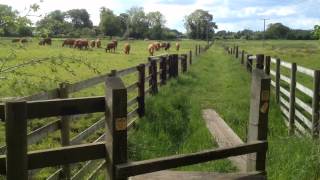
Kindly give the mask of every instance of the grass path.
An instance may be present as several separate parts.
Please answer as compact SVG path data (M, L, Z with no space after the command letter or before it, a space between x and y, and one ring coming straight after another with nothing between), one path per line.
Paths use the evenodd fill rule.
M210 136L201 116L201 109L208 108L213 108L218 112L243 140L245 140L247 123L249 118L250 85L251 81L250 74L245 71L244 67L241 67L238 61L226 55L220 47L213 46L208 52L199 57L197 62L192 66L191 71L187 74L179 77L179 79L171 81L168 86L161 88L160 92L157 96L149 98L147 102L147 116L139 122L136 129L130 133L129 139L130 145L130 158L137 160L146 159L173 154L192 152L198 151L203 149L216 147L216 144L211 141ZM278 107L272 98L269 116L269 146L267 166L268 179L320 179L320 147L319 143L306 138L289 137L280 112ZM221 161L216 163L211 162L206 164L184 168L184 170L195 170L229 172L235 170L229 161Z

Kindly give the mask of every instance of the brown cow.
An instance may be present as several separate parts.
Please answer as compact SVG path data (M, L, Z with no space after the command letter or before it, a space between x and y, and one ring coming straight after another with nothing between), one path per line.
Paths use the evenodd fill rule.
M97 48L101 48L101 41L102 40L98 39L96 41L96 46Z
M112 40L112 44L113 42L115 46L116 49L118 45L118 41L116 40Z
M65 45L68 45L70 48L74 46L75 40L73 39L68 39L64 40L64 41L62 45L63 48Z
M179 51L180 47L180 45L177 41L176 46L176 50Z
M82 50L83 48L88 49L89 45L89 41L84 39L79 39L75 41L74 44L74 48L78 48L78 49Z
M148 50L151 57L152 56L154 55L154 51L155 49L154 44L149 44L148 46Z
M108 43L105 49L106 53L107 52L109 51L110 53L112 49L114 53L115 51L116 46L114 42L110 42L112 43Z
M126 43L124 46L124 52L125 54L129 54L130 52L130 48L131 48L129 43Z
M153 45L154 45L154 49L157 51L159 51L161 46L162 45L158 42L154 42Z
M20 43L27 43L29 41L25 38L21 38L23 39L20 39Z
M167 44L165 42L161 43L161 47L160 45L161 48L165 48Z
M42 38L39 43L39 45L45 46L46 45L51 45L52 43L52 39L50 38Z
M93 48L96 46L96 41L95 40L91 40L90 43L90 47Z
M165 47L165 51L169 50L171 46L172 45L168 42L167 42Z
M12 39L12 43L15 43L20 42L20 38L14 38L16 39Z

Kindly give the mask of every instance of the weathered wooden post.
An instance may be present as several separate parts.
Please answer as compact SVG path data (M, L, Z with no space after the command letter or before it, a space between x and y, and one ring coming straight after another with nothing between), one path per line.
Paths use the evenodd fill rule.
M149 67L149 74L151 77L149 81L149 84L151 88L151 94L154 95L158 93L158 89L157 76L157 63L155 59L151 59L150 61L151 65Z
M6 175L8 180L28 180L28 169L27 146L27 105L26 101L11 101L5 103L5 119L6 143L7 148L6 157Z
M192 62L192 51L190 49L189 54L189 63L191 66Z
M292 63L291 68L291 75L290 90L290 94L289 105L290 103L289 110L289 134L293 135L295 132L295 100L296 82L296 75L297 67L296 63Z
M249 57L253 56L249 54L247 56L247 60L246 64L247 70L248 72L252 72L252 59Z
M187 54L182 54L181 57L181 68L183 73L187 72Z
M244 50L242 50L241 55L241 64L244 64L244 57L245 53Z
M173 55L169 55L169 76L170 78L175 77L179 76L178 75L178 55L176 54L171 54Z
M268 75L270 75L270 69L271 57L270 56L266 56L265 59L265 73Z
M164 85L166 84L167 74L167 61L165 56L161 56L160 59L160 85Z
M137 97L138 103L138 111L139 117L143 117L145 113L145 64L139 64L141 65L137 66L138 72L138 99Z
M252 73L251 95L250 108L250 113L248 130L247 139L248 142L258 141L267 141L268 121L269 102L270 94L270 84L271 80L269 76L264 73L262 69L254 69ZM266 156L267 148L263 149L260 149L257 153L253 154L249 154L247 157L247 171L260 171L265 172Z
M280 101L280 70L281 66L280 68L281 61L280 59L276 59L276 69L275 84L276 84L275 91L276 101L279 105Z
M313 91L312 108L312 134L313 138L318 138L320 129L319 131L320 126L319 117L319 103L320 99L319 95L320 89L320 70L315 70L314 72L313 87Z
M61 119L61 145L64 146L69 146L70 144L70 116L62 116ZM63 83L59 84L59 98L64 99L69 97L68 88L68 84L66 83ZM62 166L62 178L65 179L69 179L71 178L71 174L70 165L66 165Z
M239 46L236 46L235 52L236 50L235 55L236 59L240 58L239 57Z
M198 45L195 45L195 56L198 56Z
M127 161L127 92L126 88L124 84L120 78L115 76L111 76L106 79L106 111L105 115L106 123L105 137L106 153L107 178L111 180L127 180L127 178L118 178L115 172L115 166L119 164L126 163Z
M260 69L264 69L264 55L262 54L257 54L256 57L256 68ZM252 62L251 63L252 65Z

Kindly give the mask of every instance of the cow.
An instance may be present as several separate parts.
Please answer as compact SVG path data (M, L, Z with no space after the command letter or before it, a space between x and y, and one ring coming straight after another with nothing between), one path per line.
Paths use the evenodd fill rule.
M16 39L12 39L12 43L15 43L20 42L20 38L14 38Z
M125 54L129 54L130 52L130 48L131 48L129 43L126 43L124 46L124 52Z
M153 45L154 45L154 49L157 51L161 50L160 49L161 44L158 42L154 42Z
M101 48L101 41L98 37L98 39L96 39L96 46L97 48Z
M177 41L176 46L176 50L179 51L180 47L180 45Z
M110 42L112 43L108 43L105 49L106 53L107 52L109 51L110 53L112 49L114 53L115 52L116 46L114 42Z
M152 56L154 55L154 51L155 49L154 44L149 44L148 46L148 50L151 57Z
M27 43L29 41L25 38L21 38L23 39L20 39L20 43Z
M169 50L171 46L172 45L168 42L167 42L165 47L165 51Z
M90 47L93 48L96 46L96 41L95 40L91 40L90 43Z
M118 43L118 41L116 40L112 40L112 44L113 42L116 50L117 49Z
M52 39L50 38L42 38L39 43L39 45L45 46L46 45L51 45L52 43Z
M65 45L68 45L70 48L74 46L75 40L73 39L68 39L64 40L64 41L62 45L63 48Z
M84 39L79 39L75 41L74 44L74 48L78 48L78 49L82 50L83 48L88 49L89 45L89 41Z
M160 46L161 48L165 48L166 47L166 43L164 42L162 42Z

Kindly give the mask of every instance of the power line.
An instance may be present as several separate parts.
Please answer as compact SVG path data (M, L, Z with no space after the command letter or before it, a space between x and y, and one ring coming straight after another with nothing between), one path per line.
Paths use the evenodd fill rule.
M266 25L266 21L271 19L267 18L262 18L264 19L260 19L264 21L264 26L263 39L263 45L264 47L265 39L265 35Z

